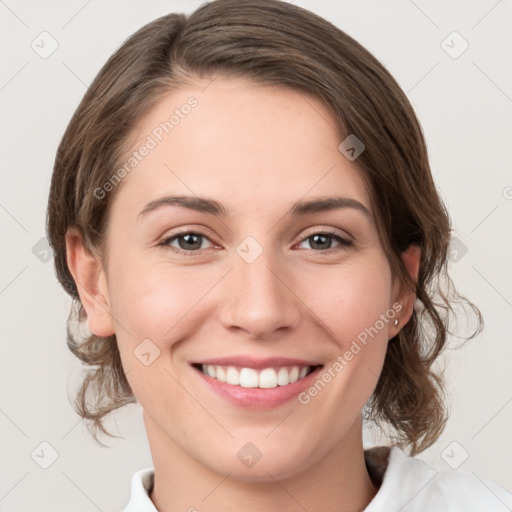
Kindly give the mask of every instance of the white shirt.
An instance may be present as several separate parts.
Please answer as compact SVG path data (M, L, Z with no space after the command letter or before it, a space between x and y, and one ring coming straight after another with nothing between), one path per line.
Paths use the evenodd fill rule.
M364 512L510 512L512 508L512 495L496 484L481 478L472 473L460 470L449 470L435 471L422 461L405 455L397 446L390 450L387 466L379 468L373 464L371 450L365 451L366 464L372 469L377 479L382 480L379 490ZM153 467L138 471L133 475L131 485L131 496L129 502L122 512L158 512L148 495L153 486L154 472Z

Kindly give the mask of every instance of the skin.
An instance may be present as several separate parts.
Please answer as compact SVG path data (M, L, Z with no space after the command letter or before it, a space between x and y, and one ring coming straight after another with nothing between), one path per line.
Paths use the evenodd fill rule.
M151 499L160 510L238 510L243 502L245 512L266 510L361 511L377 492L366 470L362 441L361 410L373 392L382 368L388 340L410 319L414 295L397 286L378 236L369 196L356 165L338 151L339 138L331 112L318 100L287 89L270 88L239 79L217 78L170 92L141 121L130 152L139 147L156 126L193 96L199 103L123 180L114 198L108 224L106 255L86 251L78 233L72 229L67 235L68 265L77 283L91 331L102 337L115 333L128 381L141 405L155 469L155 484ZM398 301L401 305L398 328L390 321L306 406L293 399L273 409L255 410L236 406L210 390L189 363L202 359L235 355L262 357L293 357L320 362L326 369L348 350L352 341ZM226 218L169 204L139 218L146 204L163 196L179 194L213 198L230 211ZM293 202L335 195L356 199L370 211L369 217L353 207L295 216L289 212ZM179 232L204 232L198 250L180 253L179 238L160 246L159 242ZM260 256L250 264L235 251L248 235L254 238L262 249ZM160 350L160 355L147 367L133 353L145 338ZM237 452L250 441L263 455L250 469L239 461ZM416 278L420 252L412 247L402 255L408 271ZM353 242L349 247L330 237L324 246L308 237L327 230Z

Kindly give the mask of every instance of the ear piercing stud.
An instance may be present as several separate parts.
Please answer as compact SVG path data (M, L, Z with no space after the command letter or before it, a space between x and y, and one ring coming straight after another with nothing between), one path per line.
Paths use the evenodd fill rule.
M399 324L399 320L397 319L395 319L393 323L393 324L396 328Z

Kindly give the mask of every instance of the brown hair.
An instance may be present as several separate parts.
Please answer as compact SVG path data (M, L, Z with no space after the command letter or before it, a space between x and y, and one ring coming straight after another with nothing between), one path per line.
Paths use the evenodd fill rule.
M276 0L218 0L203 5L190 15L170 14L153 21L132 35L107 61L87 91L70 122L57 151L48 205L47 234L54 252L57 278L75 303L68 321L68 347L89 368L74 401L77 412L88 421L94 439L98 430L109 435L102 422L105 415L135 400L122 367L115 337L102 338L92 334L81 338L74 330L73 318L83 322L86 316L66 261L65 232L77 226L88 250L103 248L109 206L119 186L100 201L93 191L105 184L118 168L139 120L164 94L199 78L212 78L218 75L244 77L262 84L285 86L322 100L334 115L341 135L355 134L367 147L356 161L371 196L380 236L394 275L416 292L418 306L409 321L389 344L383 370L367 409L367 418L390 426L389 434L401 447L409 446L412 454L422 451L436 440L447 422L441 377L431 368L447 343L449 316L454 313L452 300L464 301L454 290L447 272L447 251L450 239L450 221L431 176L424 137L409 100L386 69L361 45L327 21L299 7ZM399 255L413 243L421 248L420 270L416 284L408 275ZM477 333L482 325L479 311L467 301L478 317Z

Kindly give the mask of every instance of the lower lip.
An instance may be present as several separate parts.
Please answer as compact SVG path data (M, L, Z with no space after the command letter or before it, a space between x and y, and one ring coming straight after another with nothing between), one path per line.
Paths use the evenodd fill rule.
M316 377L322 367L320 366L304 378L299 380L294 383L283 386L278 386L274 388L247 388L228 384L206 375L196 368L194 370L206 383L215 392L232 403L240 407L264 409L268 409L277 407L287 402L296 397L309 386Z

